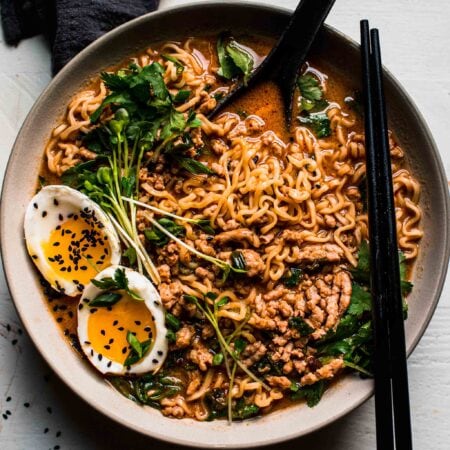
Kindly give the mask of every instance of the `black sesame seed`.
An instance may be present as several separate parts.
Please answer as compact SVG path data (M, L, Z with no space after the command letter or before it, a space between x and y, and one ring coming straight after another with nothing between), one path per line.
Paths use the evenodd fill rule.
M114 326L116 326L118 324L118 320L114 320L113 325Z
M163 351L159 350L157 352L159 356L163 356Z
M53 200L53 203L56 207L57 205L58 207L59 203L55 197Z
M123 347L122 352L124 355L127 351L127 347Z
M145 333L146 332L150 332L151 331L151 327L147 326L144 328Z
M158 361L157 359L153 359L152 361L155 365L156 363L157 365Z
M8 325L7 323L6 328L8 332L11 331L11 327L9 323Z
M38 256L36 255L32 255L33 260L34 259L38 259Z
M111 346L110 348L110 345L107 344L105 345L104 346L105 349L110 350Z
M7 415L3 413L2 416L5 421L6 419L7 421L8 417Z
M124 327L118 327L119 332L120 331L124 331Z
M42 216L44 219L47 215L47 212L45 211L42 212Z
M10 397L12 396L8 396L6 399L6 402L10 402L12 398Z
M53 246L56 247L60 245L60 242L55 242L54 241Z
M17 342L17 339L13 339L11 342L13 346L17 344L18 340Z
M63 318L61 317L59 317L55 320L59 323L61 323L63 320Z
M112 344L114 341L114 339L112 338L110 339L109 340L109 344Z
M56 436L56 437L60 437L61 435L61 431L57 431Z
M141 321L135 320L137 321L134 321L136 325L139 325L137 326L141 325Z
M52 414L52 408L51 407L47 407L46 409L49 414Z
M103 355L102 354L98 354L98 358L100 362L103 358Z
M49 428L45 428L43 433L45 434L49 432Z
M109 361L107 365L108 368L110 368L112 364L112 361Z
M38 207L37 203L33 203L33 207L36 209L38 209Z
M10 410L6 410L5 413L10 416L11 415L11 411Z
M80 303L78 307L79 311L80 310L82 309L84 305L81 303Z
M60 446L59 445L55 445L54 448L54 450L59 450L60 448Z
M28 402L26 402L22 405L26 408L30 407L30 403Z
M102 329L100 332L104 337L106 334L105 330Z

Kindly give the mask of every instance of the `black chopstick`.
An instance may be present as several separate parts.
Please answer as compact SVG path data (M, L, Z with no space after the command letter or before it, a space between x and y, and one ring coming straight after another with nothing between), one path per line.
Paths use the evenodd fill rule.
M377 449L382 450L407 450L412 449L412 443L409 400L402 298L399 265L394 201L387 121L378 30L369 30L369 23L365 19L361 23L361 41L362 73L364 93L366 160L368 192L369 234L371 261L371 287L373 300L374 364Z

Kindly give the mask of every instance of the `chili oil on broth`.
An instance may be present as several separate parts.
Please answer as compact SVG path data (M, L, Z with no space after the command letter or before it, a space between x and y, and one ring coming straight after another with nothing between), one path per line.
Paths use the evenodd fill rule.
M290 132L286 129L280 95L275 85L268 82L247 93L211 123L204 115L213 107L212 95L219 92L226 93L231 84L213 75L218 66L214 37L193 39L181 44L159 45L160 52L145 51L134 59L140 65L148 64L164 52L175 55L194 68L185 80L169 80L169 88L176 90L187 85L193 90L199 89L198 100L194 105L202 121L201 145L208 147L208 152L199 158L216 171L216 177L188 176L162 162L141 174L141 200L186 217L212 218L219 235L248 227L249 232L223 242L216 237L203 236L194 226L185 223L186 239L203 251L210 251L224 259L236 248L249 258L255 276L221 285L217 269L200 261L172 242L161 248L148 247L163 277L159 290L167 310L180 319L181 326L163 370L168 375L180 379L183 387L176 395L161 401L162 413L172 417L192 417L202 420L208 417L213 405L219 409L230 386L224 366L212 366L213 353L220 351L210 325L196 317L197 309L183 299L183 295L201 296L210 291L229 300L218 314L225 331L231 332L244 323L239 335L248 343L241 359L259 364L268 354L275 358L280 374L265 375L266 365L257 374L272 386L269 392L238 370L233 386L232 397L249 405L257 405L260 413L267 413L275 407L291 404L286 378L308 385L315 380L330 381L343 370L342 357L320 362L301 334L289 330L288 319L290 315L301 317L302 307L309 316L323 314L325 318L313 331L318 337L323 336L330 314L324 304L324 294L338 290L336 321L329 319L328 330L338 323L350 302L348 270L356 263L358 246L367 236L367 219L359 189L364 180L364 149L361 117L348 108L343 100L355 90L341 74L330 70L327 64L312 59L307 71L323 81L326 97L331 105L326 112L331 123L332 136L317 140L309 128L298 126ZM299 189L280 183L271 188L272 193L286 186L288 207L271 214L277 218L277 225L271 226L255 212L249 212L255 205L241 203L247 189L244 185L224 197L216 193L226 192L226 179L250 172L257 174L260 165L275 157L281 171L289 170L298 176L306 177L309 185L310 202L330 212L319 215L321 224L315 234L309 222L302 228L290 219L289 208L294 208ZM56 129L47 148L48 165L41 175L56 180L68 167L92 157L88 149L83 149L77 135L90 129L89 115L97 108L106 92L100 81L95 81L72 101L69 114ZM400 246L407 254L410 265L414 261L421 232L417 227L421 211L417 208L419 187L402 162L403 152L392 139L390 148L394 158L394 178ZM297 240L282 236L285 230L301 236L305 245L324 246L326 263L306 274L299 287L291 290L284 287L281 280L289 268L295 265L302 252ZM51 301L50 306L64 333L76 342L76 300L63 298ZM247 38L241 41L262 56L268 53L272 44L269 39ZM151 227L142 208L137 212L140 231ZM315 179L314 170L304 169L308 164L328 174L319 184ZM342 227L340 242L346 250L336 244L332 231ZM248 209L246 217L236 213L233 201ZM175 76L169 62L160 60L170 76ZM218 203L229 206L225 214L217 214ZM289 166L286 154L295 159L298 167ZM209 70L196 74L196 66L209 66ZM354 225L345 231L350 215L354 218ZM255 187L250 184L246 192L254 193ZM257 268L260 258L264 267L262 271ZM344 197L346 205L337 208ZM224 165L224 153L230 159ZM341 184L344 176L350 182ZM246 317L249 310L252 314L251 320Z

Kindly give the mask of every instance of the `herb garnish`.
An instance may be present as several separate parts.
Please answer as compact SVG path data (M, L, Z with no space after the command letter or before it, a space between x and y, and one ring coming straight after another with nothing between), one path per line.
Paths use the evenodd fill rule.
M104 292L93 299L89 304L90 307L104 307L111 306L118 302L122 297L122 295L118 293L110 292Z
M331 133L330 122L324 111L328 106L328 103L324 97L322 88L319 82L313 75L306 74L299 77L297 81L300 93L299 106L299 110L300 114L298 118L300 122L310 127L318 138L329 137Z
M318 355L323 357L343 355L345 366L359 372L365 376L372 376L372 364L373 344L372 340L371 297L369 288L370 278L370 259L368 242L363 241L360 246L357 267L352 271L353 279L350 304L335 330L329 331L317 344ZM404 255L399 251L400 269L403 291L404 296L411 289L412 285L406 278L406 265ZM404 314L406 319L407 304L404 300Z
M285 286L289 288L293 288L297 286L299 284L303 277L303 270L300 268L295 267L291 267L283 277L282 280Z
M137 338L132 332L128 331L126 338L131 347L131 350L126 359L123 365L126 366L130 366L134 364L143 358L149 350L151 345L151 339L141 342Z
M218 71L218 75L224 77L222 78L231 79L240 75L244 75L244 83L246 83L254 67L254 60L250 53L244 49L241 45L228 35L222 33L219 37L217 43L217 50L220 67Z
M122 377L110 377L109 380L118 391L127 398L132 400L137 403L150 406L159 409L161 409L160 400L164 398L169 398L180 392L182 388L182 382L178 378L171 376L167 376L162 373L157 374L146 374L133 379L129 379Z
M62 178L63 182L83 192L100 205L108 215L123 241L135 250L138 268L141 273L144 268L156 284L161 280L156 269L139 238L136 222L136 208L134 204L125 204L122 197L137 198L139 173L145 153L152 152L154 162L161 153L166 153L175 162L192 173L210 173L209 169L201 163L186 156L185 152L193 143L188 137L191 129L199 127L201 123L194 112L182 113L176 110L174 104L184 101L190 96L189 91L180 91L172 97L163 80L164 69L159 63L154 62L142 68L133 63L127 68L111 73L102 73L101 78L109 90L109 94L91 115L91 122L98 125L82 137L83 144L98 155L96 160L82 163L67 171ZM179 71L183 70L182 63L169 55L163 56L174 63ZM105 109L114 114L111 119L100 121Z
M305 322L303 318L299 317L291 317L288 322L290 327L298 330L301 336L306 336L310 334L315 330Z
M100 289L107 291L123 290L131 297L136 300L143 300L141 297L129 288L128 279L124 269L119 268L115 270L114 277L104 277L100 280L94 279L91 280L92 284ZM103 306L101 305L93 305L92 302L95 302L98 298L97 296L89 305L96 306Z
M299 116L299 121L303 124L308 125L316 135L319 138L327 137L331 135L330 121L325 113L312 113L305 116Z
M170 240L168 236L158 228L152 227L144 230L144 234L146 239L150 242L159 247L166 245ZM185 232L185 227L178 225L173 221L166 218L162 218L157 221L163 227L169 232L175 236L184 236Z
M312 385L305 386L301 386L297 383L293 383L291 386L291 399L296 400L305 399L309 407L313 407L317 405L321 399L325 391L326 387L324 380L320 380Z

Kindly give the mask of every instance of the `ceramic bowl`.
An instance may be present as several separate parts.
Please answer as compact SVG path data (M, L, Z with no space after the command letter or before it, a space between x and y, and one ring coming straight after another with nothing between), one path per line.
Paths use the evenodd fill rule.
M146 15L121 26L96 41L71 61L53 80L32 108L16 140L8 165L3 188L1 210L1 238L3 262L10 291L21 319L38 350L57 374L68 386L93 407L125 426L149 436L174 443L210 448L256 447L297 437L318 429L348 413L370 397L373 391L373 382L354 376L344 377L326 393L319 405L312 409L302 404L277 411L257 419L229 425L225 421L203 422L168 419L157 410L139 406L123 397L94 372L68 345L47 307L32 263L26 252L23 235L23 219L26 206L35 192L37 175L46 141L72 95L91 78L107 67L119 62L152 42L217 32L228 29L277 37L289 16L289 11L270 6L222 1L214 3L193 4ZM411 352L424 332L436 306L444 282L449 256L449 200L446 180L438 152L422 116L398 82L386 70L385 81L391 126L406 153L413 172L423 185L421 204L424 213L422 223L425 232L414 274L415 287L409 299L410 309L406 324L407 350ZM313 51L326 56L332 66L359 84L359 46L336 30L327 26L321 34Z

